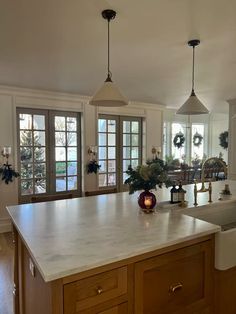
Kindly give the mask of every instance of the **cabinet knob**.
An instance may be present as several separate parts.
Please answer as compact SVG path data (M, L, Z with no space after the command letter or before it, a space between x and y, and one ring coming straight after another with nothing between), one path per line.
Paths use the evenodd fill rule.
M183 288L183 284L182 283L178 283L175 285L170 286L169 291L172 293L174 293L179 290Z
M100 295L103 291L104 290L100 287L98 287L97 290L97 294Z

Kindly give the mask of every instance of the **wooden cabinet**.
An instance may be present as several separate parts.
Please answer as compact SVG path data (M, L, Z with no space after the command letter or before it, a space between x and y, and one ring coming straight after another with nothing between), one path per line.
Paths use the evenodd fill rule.
M16 242L16 256L15 281L17 289L16 294L16 314L146 314L212 314L213 297L214 245L213 236L207 236L170 247L130 258L124 261L101 267L46 283L42 277L22 240L15 230Z
M212 302L213 281L212 278L213 273L212 260L212 253L210 240L205 242L177 250L136 263L135 268L135 314L170 314L174 313L178 314L189 313L210 313L207 308Z

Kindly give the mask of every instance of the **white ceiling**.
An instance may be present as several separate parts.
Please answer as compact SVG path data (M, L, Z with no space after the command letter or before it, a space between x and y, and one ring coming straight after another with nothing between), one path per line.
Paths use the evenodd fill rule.
M208 108L221 112L227 111L227 99L236 98L236 0L89 0L0 0L0 84L69 92L91 96L106 78L107 25L99 13L104 9L111 8L117 11L117 17L111 24L111 57L113 78L128 99L147 102L164 104L170 107L179 107L189 95L191 87L191 73L192 51L186 44L189 39L200 38L201 44L196 50L196 93Z

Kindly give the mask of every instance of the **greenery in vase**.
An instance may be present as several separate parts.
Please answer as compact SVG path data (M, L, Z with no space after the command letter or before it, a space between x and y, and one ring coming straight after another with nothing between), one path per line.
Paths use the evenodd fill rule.
M164 183L167 187L171 185L171 181L168 177L167 170L168 172L168 167L166 163L162 160L156 157L155 159L147 161L145 165L141 165L134 169L130 166L126 172L129 177L125 180L125 184L129 185L129 193L132 194L136 191L141 190L145 190L147 191L152 189L156 189L157 186L161 188Z

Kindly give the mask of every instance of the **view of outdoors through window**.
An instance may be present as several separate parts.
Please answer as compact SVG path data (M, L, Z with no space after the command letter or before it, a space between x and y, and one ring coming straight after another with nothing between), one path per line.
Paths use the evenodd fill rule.
M45 124L45 116L36 114L20 114L19 119L19 127L20 149L20 161L21 183L21 191L22 195L44 193L46 192L47 185L46 180L46 147Z
M170 156L175 159L179 159L179 161L191 164L193 159L195 160L204 158L204 147L206 147L205 125L202 123L192 123L188 126L187 123L172 122L174 123L168 122L164 122L163 127L163 154L164 158ZM180 133L184 135L185 141L183 145L179 148L174 145L173 141L176 135ZM194 145L193 141L195 135L202 136L202 138L198 145Z
M135 168L141 163L141 118L125 117L103 115L98 118L98 162L101 167L99 170L99 187L115 186L121 189L126 178L126 171L129 165Z
M73 117L56 116L54 117L55 139L55 157L56 165L55 163L56 173L56 192L76 190L77 188L77 172L77 148L78 144L77 133L77 119Z
M80 147L78 147L79 142L78 113L60 113L52 111L42 110L18 109L18 142L20 173L20 193L22 197L29 195L70 191L75 191L79 188L78 184L80 177L80 165L79 161Z
M186 138L186 125L184 124L176 123L172 123L172 154L174 157L175 158L182 160L186 155L186 140L185 141L182 147L179 148L174 146L173 140L177 133L178 133L182 132L180 133L184 134L185 138Z

